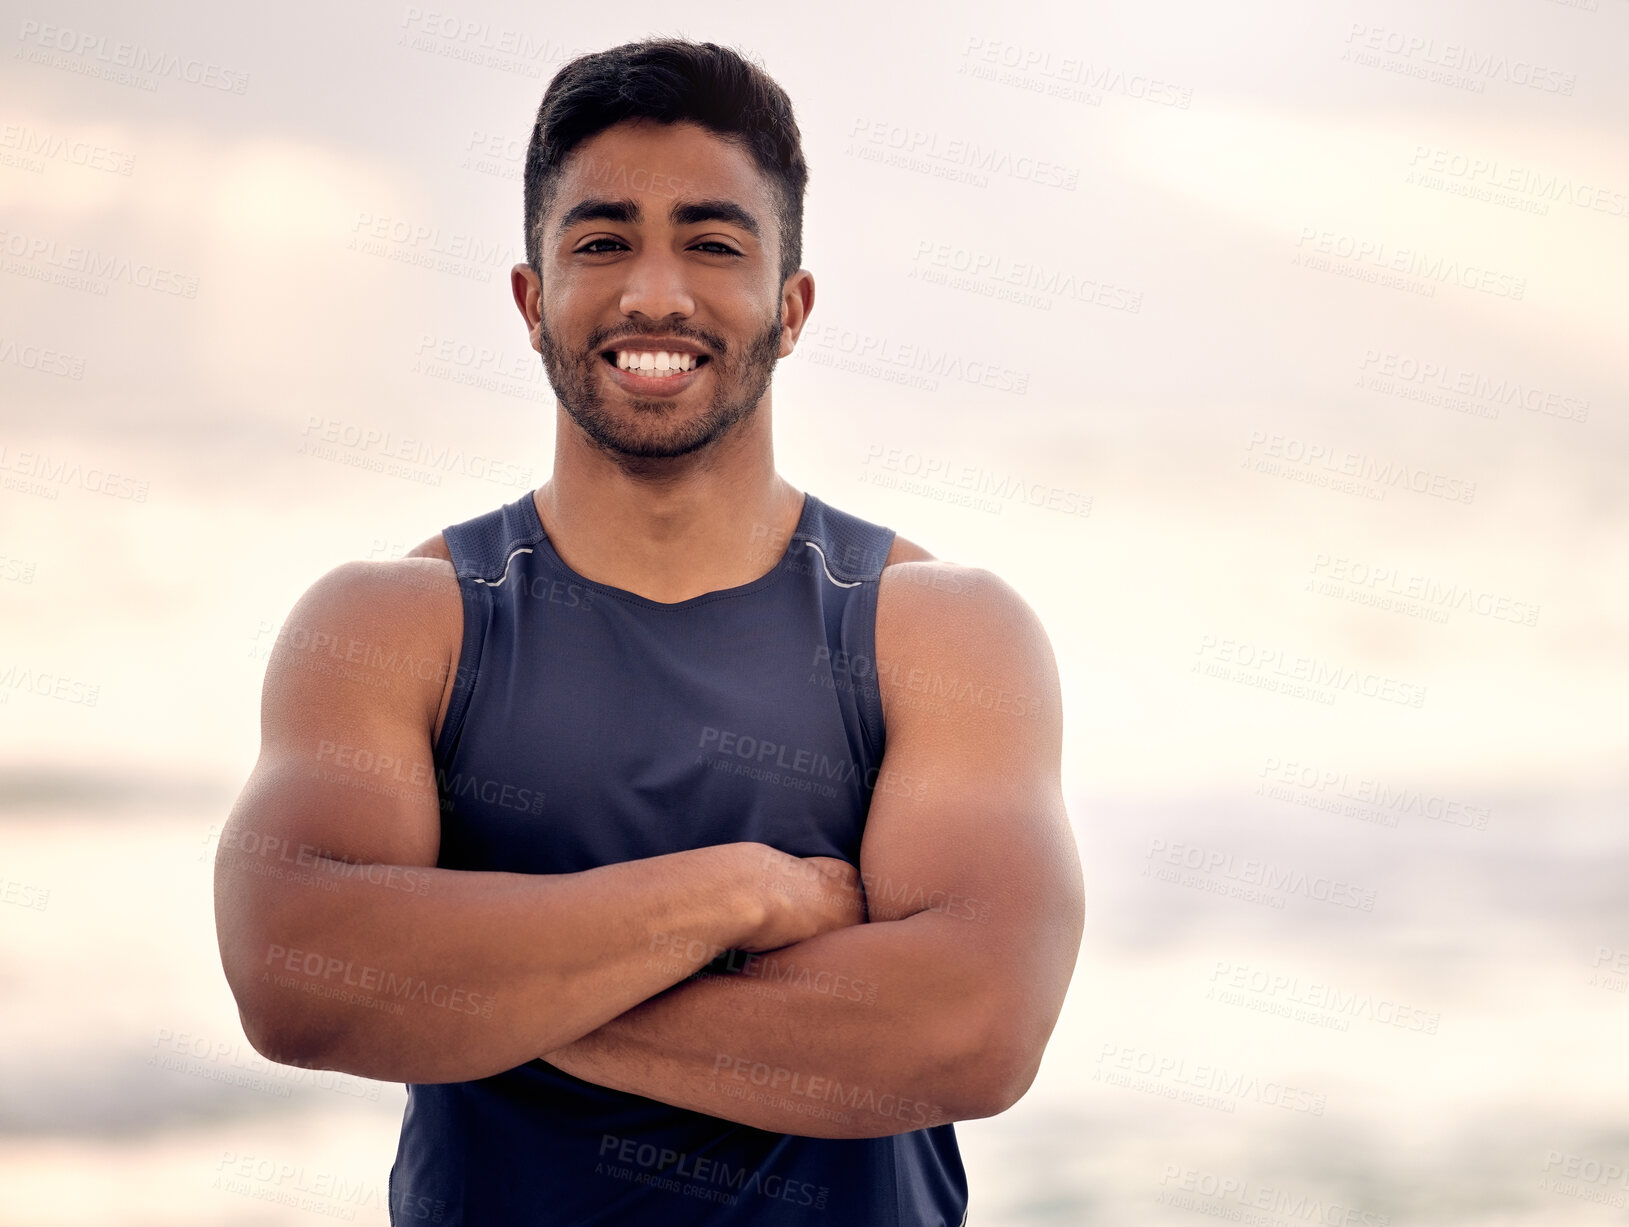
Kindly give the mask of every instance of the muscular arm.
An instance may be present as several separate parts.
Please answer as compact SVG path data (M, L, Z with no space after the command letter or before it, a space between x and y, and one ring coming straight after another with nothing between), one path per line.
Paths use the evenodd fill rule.
M884 570L877 626L878 670L887 700L887 746L861 852L871 923L828 932L751 961L739 974L696 978L647 1001L544 1059L583 1079L768 1130L827 1137L879 1136L1003 1111L1028 1090L1057 1017L1078 950L1083 920L1081 869L1062 801L1060 688L1050 646L1032 611L1009 587L983 572L972 596L926 583L937 563L907 563Z
M652 948L651 933L686 932L710 942L770 949L858 919L853 902L822 898L786 866L810 867L823 883L822 867L754 844L723 845L556 876L435 869L441 824L431 742L445 708L463 624L456 581L444 561L414 559L348 564L320 579L296 606L272 653L263 690L261 755L222 835L214 872L217 930L223 966L251 1043L272 1060L399 1082L444 1082L489 1076L571 1041L690 974L696 966L683 951Z

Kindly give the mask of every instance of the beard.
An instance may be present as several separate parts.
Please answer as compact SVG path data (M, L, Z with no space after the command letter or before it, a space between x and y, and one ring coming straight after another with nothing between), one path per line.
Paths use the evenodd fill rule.
M540 350L547 378L569 415L597 447L622 466L645 468L638 462L674 458L699 451L725 435L754 412L767 391L777 359L784 316L779 303L773 320L740 351L733 354L718 337L669 328L662 334L695 341L710 350L708 362L714 391L710 402L700 411L680 409L672 399L626 397L619 390L612 393L627 406L609 410L601 393L604 377L598 370L605 343L589 344L581 357L567 353L543 317L540 324ZM624 337L617 344L634 341L637 337Z

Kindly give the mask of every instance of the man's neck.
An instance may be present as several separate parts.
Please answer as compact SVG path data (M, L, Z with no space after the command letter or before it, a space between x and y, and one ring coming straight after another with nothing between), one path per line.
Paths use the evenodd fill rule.
M558 464L552 479L533 493L534 505L555 550L570 568L586 578L668 604L748 583L773 569L797 525L804 497L769 466L757 471L733 472L702 468L671 478L641 478L609 466L597 474L581 474Z

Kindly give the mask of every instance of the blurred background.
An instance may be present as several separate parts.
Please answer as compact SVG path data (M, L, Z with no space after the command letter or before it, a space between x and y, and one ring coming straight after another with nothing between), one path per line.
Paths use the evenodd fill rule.
M807 331L774 380L778 463L791 484L1013 583L1048 626L1066 690L1065 782L1088 885L1088 930L1069 999L1034 1090L1004 1116L958 1125L974 1199L969 1224L1622 1224L1629 1203L1624 1044L1629 976L1625 363L1629 261L1629 1L1615 0L1053 3L1043 6L720 5L665 25L627 9L553 10L487 0L229 10L191 0L140 6L4 1L0 43L0 1222L35 1225L382 1223L404 1088L267 1064L246 1044L217 960L210 893L215 840L257 752L259 688L270 643L299 593L341 560L391 557L548 479L555 405L507 286L521 249L523 155L545 84L570 57L656 33L722 42L755 57L793 97L811 170L804 253L819 290Z

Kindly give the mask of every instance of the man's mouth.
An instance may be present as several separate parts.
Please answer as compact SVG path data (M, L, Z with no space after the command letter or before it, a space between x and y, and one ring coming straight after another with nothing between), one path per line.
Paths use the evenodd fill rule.
M602 359L621 370L649 378L674 377L695 369L709 361L708 356L662 351L619 350L606 350L601 353Z

